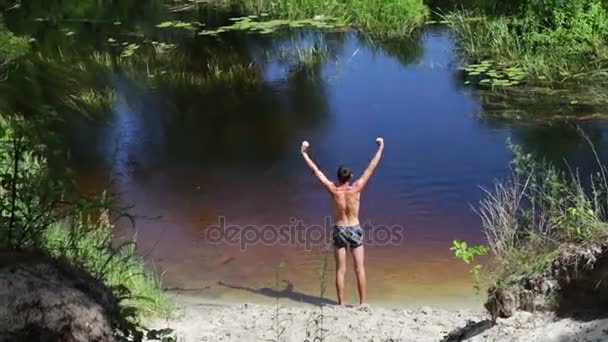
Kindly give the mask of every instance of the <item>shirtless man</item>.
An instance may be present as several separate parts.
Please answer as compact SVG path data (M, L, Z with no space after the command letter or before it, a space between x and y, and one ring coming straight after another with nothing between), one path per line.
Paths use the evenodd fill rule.
M314 174L331 195L335 217L335 224L332 235L336 268L336 287L339 304L344 306L344 282L346 270L346 248L349 247L353 257L361 306L366 304L366 280L364 264L364 252L362 232L359 220L360 194L378 165L382 156L384 145L383 137L375 139L379 148L366 170L358 180L351 184L352 173L350 169L340 165L337 171L338 185L330 181L319 169L309 156L307 151L310 144L306 141L302 141L301 152L303 157Z

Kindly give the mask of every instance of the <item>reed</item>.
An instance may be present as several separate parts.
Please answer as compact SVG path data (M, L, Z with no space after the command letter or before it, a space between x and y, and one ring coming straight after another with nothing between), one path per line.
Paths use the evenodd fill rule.
M424 23L429 14L429 10L422 0L255 0L246 2L238 1L232 1L245 12L259 15L269 14L275 17L294 19L311 18L317 16L323 16L337 18L372 35L384 37L392 37L408 35L415 29Z
M594 82L607 82L606 71L608 64L608 51L604 43L608 35L608 13L600 0L571 0L556 2L555 6L542 6L538 0L528 0L520 7L519 12L502 15L497 15L461 10L443 16L458 37L458 48L465 59L472 62L478 62L488 58L504 65L517 66L525 72L526 80L531 83L584 83L590 76L594 77Z

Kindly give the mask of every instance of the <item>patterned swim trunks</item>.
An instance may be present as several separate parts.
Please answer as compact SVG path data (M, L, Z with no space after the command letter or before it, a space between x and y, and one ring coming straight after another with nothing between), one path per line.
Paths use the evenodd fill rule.
M338 248L343 248L347 247L354 248L361 246L363 243L363 237L362 230L360 225L348 226L338 226L334 226L332 237L333 239L333 245Z

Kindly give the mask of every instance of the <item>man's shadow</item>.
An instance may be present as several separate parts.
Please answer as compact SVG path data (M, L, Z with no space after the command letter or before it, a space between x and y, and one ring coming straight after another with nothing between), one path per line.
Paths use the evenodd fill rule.
M277 290L265 287L261 288L253 288L235 285L231 285L220 281L218 285L228 288L245 291L273 298L284 298L319 306L325 304L329 304L334 305L338 304L337 302L326 298L318 297L309 295L299 292L294 291L294 286L292 282L287 280L282 280L285 284L285 288L281 290Z

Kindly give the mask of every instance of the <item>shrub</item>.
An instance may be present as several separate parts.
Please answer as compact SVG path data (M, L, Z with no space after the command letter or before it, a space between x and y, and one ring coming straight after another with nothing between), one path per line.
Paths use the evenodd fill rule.
M169 304L163 296L156 278L144 271L143 264L136 255L133 243L114 247L113 227L109 219L112 202L109 196L90 198L79 195L72 195L66 192L69 182L56 172L51 172L44 157L45 147L36 144L26 135L34 131L33 127L23 120L1 118L0 123L0 247L21 250L42 250L56 257L64 258L89 272L112 289L126 311L126 316L136 320L144 316L169 312Z
M522 68L527 76L527 80L543 83L549 81L559 82L580 75L576 80L580 82L591 79L590 74L605 75L601 71L608 60L608 54L604 42L608 35L608 14L600 0L527 0L519 8L517 13L506 16L495 16L484 13L460 11L445 16L459 38L459 47L465 58L477 61L490 58L504 65L514 65ZM594 85L602 80L594 79Z
M500 281L516 276L545 269L556 251L563 244L574 243L578 244L604 237L608 234L608 226L606 209L608 204L607 191L608 187L606 168L602 166L600 172L591 176L589 189L584 187L578 173L560 170L550 163L536 161L532 155L524 152L519 146L510 145L514 155L512 178L506 181L497 181L493 190L486 190L486 197L482 199L478 210L493 258L496 280Z

